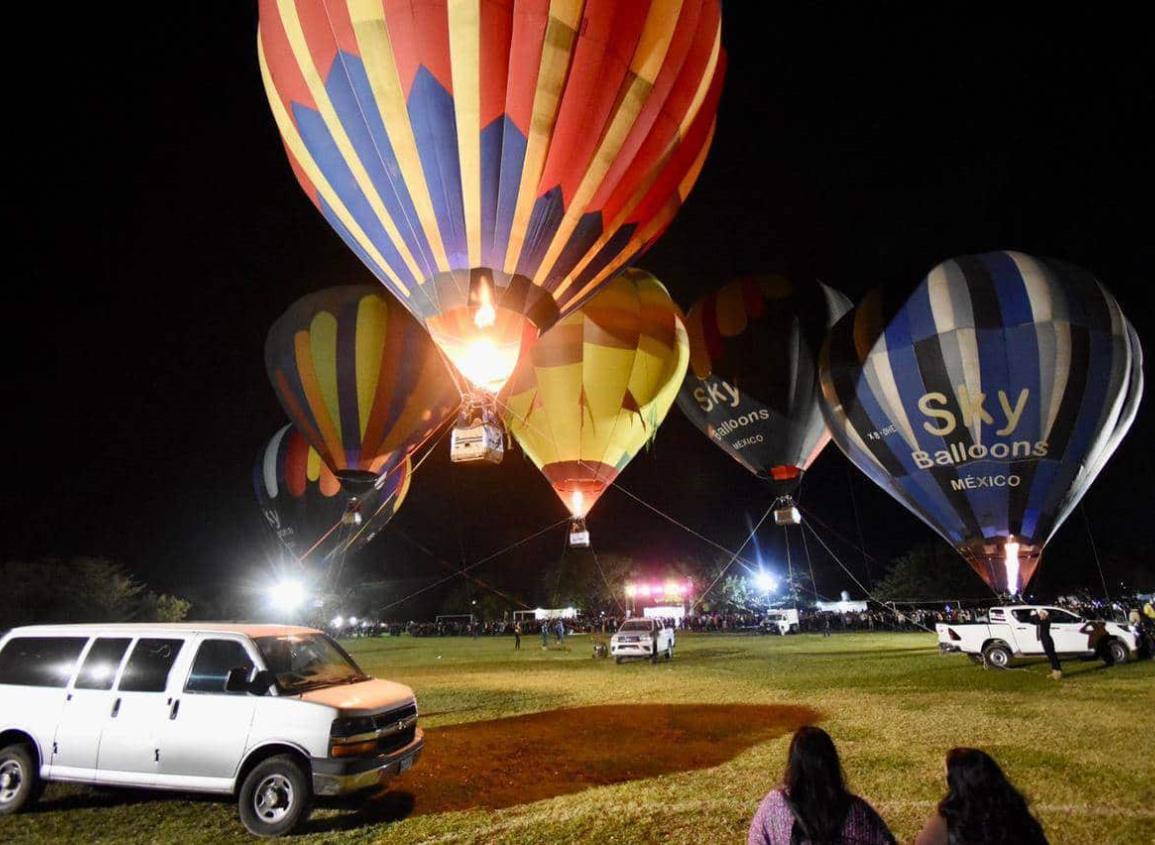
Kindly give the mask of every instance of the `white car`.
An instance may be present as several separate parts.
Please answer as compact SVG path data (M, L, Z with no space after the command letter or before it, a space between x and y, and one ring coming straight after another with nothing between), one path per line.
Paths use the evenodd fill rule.
M1005 668L1017 657L1043 656L1044 652L1038 632L1038 611L1046 609L1051 622L1050 631L1057 655L1061 657L1098 657L1109 663L1122 663L1136 656L1139 645L1137 635L1127 627L1113 622L1087 621L1062 608L1033 605L1016 605L990 608L987 622L936 624L940 650L944 652L960 652L970 655L973 660L995 668Z
M15 629L0 639L0 814L16 812L35 801L47 780L236 795L242 824L253 834L268 836L284 835L308 816L314 795L339 795L372 787L410 767L424 748L414 695L408 686L368 677L338 644L318 630L291 626L207 624L42 625Z
M662 620L647 618L634 618L625 620L611 639L610 651L618 664L628 657L637 657L648 658L655 663L660 655L668 660L672 658L676 640L674 629L665 625Z

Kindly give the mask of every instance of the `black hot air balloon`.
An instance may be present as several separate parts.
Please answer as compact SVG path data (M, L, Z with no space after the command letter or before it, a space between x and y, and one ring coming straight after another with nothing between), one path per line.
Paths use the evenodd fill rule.
M678 397L678 404L687 417L719 447L754 474L771 482L776 495L787 497L796 489L802 475L830 439L819 407L818 356L829 327L852 306L843 294L819 282L797 283L777 275L740 277L698 301L689 311L687 321L691 347L691 366Z

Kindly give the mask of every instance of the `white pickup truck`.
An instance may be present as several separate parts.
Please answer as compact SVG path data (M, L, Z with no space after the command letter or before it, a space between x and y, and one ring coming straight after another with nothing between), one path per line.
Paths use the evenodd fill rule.
M1108 663L1122 663L1137 656L1138 638L1126 625L1110 622L1084 620L1062 608L1033 605L1017 605L990 608L987 622L936 623L940 651L966 653L974 662L997 668L1006 668L1015 658L1041 656L1045 653L1038 635L1038 610L1047 610L1051 623L1050 631L1059 657L1097 657Z
M668 660L672 658L676 641L674 629L664 624L662 620L650 618L634 618L626 620L612 637L610 649L616 663L621 663L625 657L638 657L647 658L656 663L660 654Z

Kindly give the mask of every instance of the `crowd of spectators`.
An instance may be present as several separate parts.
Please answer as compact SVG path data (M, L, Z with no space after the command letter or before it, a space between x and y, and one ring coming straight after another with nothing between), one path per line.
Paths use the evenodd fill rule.
M550 635L558 633L559 621L563 626L562 637L575 633L608 635L614 633L627 616L602 613L597 615L580 615L562 620L556 618L537 620L529 618L485 621L466 617L442 618L427 622L363 620L330 632L343 637L397 635L404 634L426 637L467 636L473 637L512 636L517 625L523 637L540 635L544 626ZM958 603L940 604L872 604L869 609L838 611L798 608L798 631L818 633L933 630L935 623L987 622L986 606L961 607ZM773 622L782 611L763 611L699 613L665 621L670 627L700 633L777 633L778 627ZM1107 603L1081 593L1056 598L1051 604L1065 608L1085 619L1112 621L1127 624L1130 609L1147 606L1142 600L1127 599Z

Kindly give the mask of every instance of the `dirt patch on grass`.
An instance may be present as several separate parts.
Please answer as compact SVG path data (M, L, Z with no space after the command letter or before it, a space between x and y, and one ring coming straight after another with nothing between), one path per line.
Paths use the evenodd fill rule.
M755 744L776 738L817 720L820 714L807 708L790 706L652 704L648 705L611 705L555 710L515 717L428 729L424 754L417 766L396 781L379 800L395 800L402 794L412 795L412 815L479 808L498 809L576 792L593 787L718 766Z

